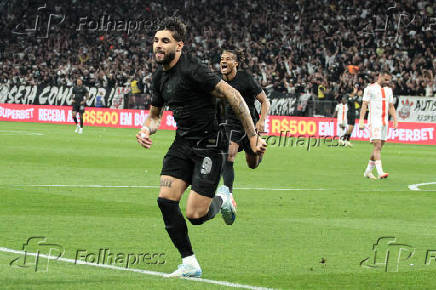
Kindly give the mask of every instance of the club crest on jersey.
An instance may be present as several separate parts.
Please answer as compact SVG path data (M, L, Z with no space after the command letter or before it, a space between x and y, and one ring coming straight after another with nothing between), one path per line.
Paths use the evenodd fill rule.
M401 102L402 106L398 113L399 117L403 119L407 119L410 115L411 111L411 106L415 103L412 101L410 101L410 103L408 99L404 101L403 99Z
M201 174L205 175L210 173L212 168L212 160L208 157L204 157L202 164L201 170Z

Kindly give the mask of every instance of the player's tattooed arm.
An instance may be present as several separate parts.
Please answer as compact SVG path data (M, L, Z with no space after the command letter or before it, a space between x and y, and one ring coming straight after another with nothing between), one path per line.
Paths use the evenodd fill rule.
M259 134L265 132L265 121L268 115L270 107L270 103L264 91L262 90L256 97L256 98L261 104L261 116L259 120L256 124L256 128Z
M235 114L241 122L248 137L252 137L256 135L255 127L250 114L248 107L240 93L223 80L221 80L215 87L212 93L215 97L222 98L226 99L232 108Z
M150 112L145 121L143 125L144 128L148 128L150 132L149 135L156 133L160 125L163 111L163 107L159 107L151 106L150 108Z

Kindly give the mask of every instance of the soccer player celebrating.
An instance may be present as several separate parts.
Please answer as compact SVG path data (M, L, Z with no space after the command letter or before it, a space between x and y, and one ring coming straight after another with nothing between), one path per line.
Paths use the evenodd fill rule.
M213 73L195 57L182 53L187 27L177 18L166 18L161 23L154 37L153 50L155 60L160 66L154 73L152 79L152 103L143 127L136 136L138 143L148 149L152 146L151 134L155 134L160 124L163 107L166 103L172 112L177 125L175 140L164 157L160 180L160 190L157 202L162 214L165 227L174 245L182 256L182 264L168 277L199 277L203 272L193 252L185 220L179 206L179 201L186 188L191 184L191 188L186 205L186 218L194 225L200 225L213 218L221 210L225 208L231 210L232 206L228 195L214 195L220 178L224 152L227 144L221 136L216 116L216 97L226 99L240 119L249 138L251 148L255 154L262 154L266 149L266 142L257 136L249 110L240 93Z
M226 82L239 91L247 104L250 111L251 118L256 125L256 130L260 133L265 132L265 121L268 115L270 104L265 93L259 85L249 73L243 70L238 70L239 63L243 62L244 58L242 50L238 51L230 50L224 50L221 55L220 65L222 77ZM251 150L249 139L239 119L232 109L229 103L225 101L224 118L225 128L229 141L228 156L223 168L223 177L224 185L218 189L218 193L225 193L230 192L232 203L236 207L232 194L234 178L234 161L238 152L244 150L248 167L254 169L258 167L263 155L256 154ZM256 98L261 104L261 118L258 114L255 107L255 102ZM223 210L222 215L225 220L232 220L225 217L230 214Z
M83 82L81 78L77 79L77 86L73 87L72 94L73 94L72 107L72 116L74 121L76 125L76 129L75 132L81 134L83 133L83 116L85 109L85 104L89 96L89 94L88 89L83 86ZM78 124L77 117L77 113L79 113L80 119L80 125Z
M387 87L391 80L391 75L387 72L380 72L376 82L367 86L364 91L363 101L359 121L359 129L364 129L364 118L368 107L369 109L369 120L368 120L370 135L370 140L373 144L373 148L368 165L364 173L364 177L375 179L375 176L371 173L375 166L379 178L382 179L387 178L389 174L383 171L381 160L381 151L388 135L388 113L393 117L394 129L398 127L396 112L393 103L393 93L392 88Z
M348 112L347 99L344 95L341 100L341 103L336 105L336 108L334 113L333 118L337 117L337 123L339 128L338 130L338 134L340 138L338 142L341 146L345 145L345 136L347 128L347 120Z

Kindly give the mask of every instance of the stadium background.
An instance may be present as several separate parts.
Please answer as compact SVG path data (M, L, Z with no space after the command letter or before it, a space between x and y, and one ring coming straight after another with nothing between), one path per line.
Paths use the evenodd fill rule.
M435 12L436 4L431 1L395 1L390 4L378 1L240 1L217 0L211 1L63 1L3 1L1 5L0 57L2 96L14 87L38 86L38 92L47 87L70 87L78 76L83 77L85 86L110 90L114 88L128 88L129 93L94 103L98 106L118 108L146 108L150 98L151 73L155 68L151 55L152 35L159 20L168 15L179 16L188 24L189 36L184 47L218 71L219 56L223 46L244 49L247 58L241 67L252 72L273 101L272 114L302 116L331 116L336 98L352 92L354 86L362 88L374 79L374 74L383 69L393 73L394 95L433 96L436 89L434 74L436 63L435 35L436 23Z

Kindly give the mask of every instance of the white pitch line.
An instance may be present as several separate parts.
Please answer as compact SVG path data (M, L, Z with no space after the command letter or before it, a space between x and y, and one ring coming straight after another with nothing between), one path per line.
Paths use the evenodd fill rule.
M167 278L167 273L145 270L130 268L125 268L111 265L103 264L90 263L83 261L64 258L60 258L49 256L50 255L39 254L39 257L46 258L50 260L60 261L68 263L98 267L115 270L123 271L127 271L139 273L147 275L162 277ZM200 278L190 278L186 277L182 279L192 281L218 285L230 287L235 288L239 288L259 290L269 290L273 288L267 288L247 285L225 281L212 280ZM37 253L32 253L1 247L0 248L0 252L4 252L17 254L24 255L37 256Z
M90 188L161 188L158 186L136 185L17 185L15 186L32 187L71 187Z
M435 191L433 190L423 190L419 188L420 186L436 184L436 182L428 182L430 183L426 183L416 184L408 185L408 187L410 190L417 191Z
M89 188L151 188L156 189L161 187L159 186L149 185L10 185L8 186L27 187L66 187ZM338 190L338 188L276 188L260 188L238 187L234 187L235 190L248 190L271 191L319 191ZM360 192L371 192L400 191L407 191L411 190L420 191L436 191L436 190L426 190L420 189L415 186L418 186L432 184L436 184L436 183L426 183L414 185L409 185L409 190L405 189L356 189L351 191Z
M136 185L16 185L14 186L31 187L70 187L91 188L160 188L160 186ZM260 190L283 191L320 191L327 190L329 189L317 188L313 189L307 188L253 188L243 187L237 188L239 187L234 187L234 189L239 190Z
M327 190L329 189L317 188L313 189L307 188L301 189L303 188L249 188L245 187L237 188L239 187L234 187L234 189L239 190L261 190L280 191L322 191Z
M0 130L0 135L36 135L40 136L45 135L42 133L31 132L25 131L21 131L5 130ZM7 134L4 134L5 133Z

